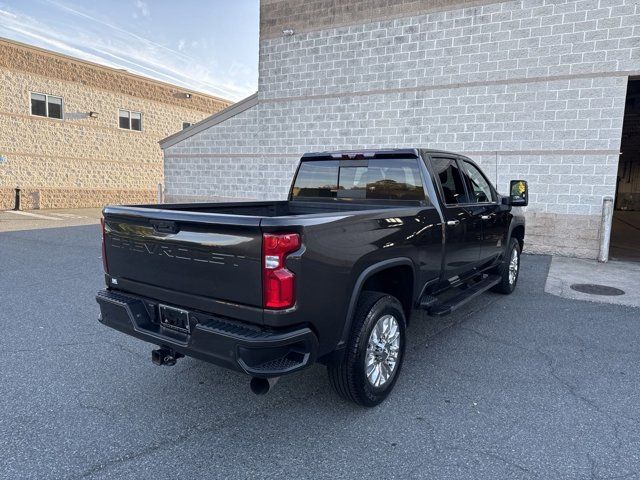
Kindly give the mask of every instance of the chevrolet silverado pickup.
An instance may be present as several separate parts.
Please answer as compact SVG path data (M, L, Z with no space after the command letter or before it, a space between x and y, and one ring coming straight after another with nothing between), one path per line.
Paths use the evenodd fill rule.
M412 312L420 309L433 316L446 315L488 289L508 295L516 286L525 233L524 219L511 208L528 204L527 182L511 180L509 196L500 195L480 168L469 157L447 152L419 148L308 153L302 156L286 201L108 206L104 209L102 253L107 288L97 294L102 324L158 346L150 355L157 365L171 365L186 355L247 374L254 393L266 393L280 376L298 371L318 362L327 366L331 385L344 398L366 407L382 402L395 385L405 356L406 332Z

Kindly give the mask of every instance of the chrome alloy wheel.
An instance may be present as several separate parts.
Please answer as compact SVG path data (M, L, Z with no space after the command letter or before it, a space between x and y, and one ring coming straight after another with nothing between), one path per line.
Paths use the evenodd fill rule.
M365 370L367 378L371 385L375 387L380 387L386 384L392 377L397 365L400 349L400 328L397 320L393 315L387 314L381 317L376 323L369 337L365 359Z
M512 251L511 257L509 265L509 284L512 285L515 283L517 276L519 265L519 258L518 253L516 247Z

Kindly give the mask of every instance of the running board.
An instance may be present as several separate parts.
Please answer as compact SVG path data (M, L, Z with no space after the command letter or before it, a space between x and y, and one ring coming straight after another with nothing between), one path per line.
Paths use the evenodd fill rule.
M428 314L432 316L442 316L447 315L496 285L501 282L501 277L497 275L488 275L488 276L476 283L467 287L454 297L441 303L438 302L427 308Z

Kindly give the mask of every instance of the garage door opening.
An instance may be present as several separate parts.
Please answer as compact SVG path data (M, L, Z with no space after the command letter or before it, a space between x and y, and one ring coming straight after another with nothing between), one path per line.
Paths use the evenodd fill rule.
M621 152L618 169L615 201L611 237L610 258L616 260L623 260L640 261L640 79L630 79L628 84L621 145Z

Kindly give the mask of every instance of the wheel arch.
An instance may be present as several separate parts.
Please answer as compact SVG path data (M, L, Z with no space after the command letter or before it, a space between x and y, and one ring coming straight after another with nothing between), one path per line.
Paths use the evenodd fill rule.
M370 289L396 296L403 306L407 323L413 304L415 281L415 267L411 259L406 257L398 257L373 264L362 271L356 280L350 298L343 331L337 346L339 348L345 345L350 333L352 323L358 299L362 291ZM392 282L391 279L397 279L400 274L399 282Z
M520 246L520 250L522 253L524 245L525 227L524 223L518 223L513 225L510 233L510 238L515 238L518 242Z

